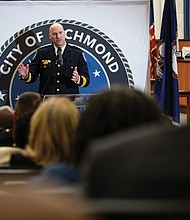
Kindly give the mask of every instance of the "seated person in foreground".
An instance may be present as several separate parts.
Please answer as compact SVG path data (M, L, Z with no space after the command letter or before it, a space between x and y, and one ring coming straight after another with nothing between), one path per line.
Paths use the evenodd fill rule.
M113 134L122 130L125 129L125 130L137 127L137 126L154 122L162 123L167 121L162 114L157 102L151 97L139 91L133 89L129 89L128 87L119 85L113 87L109 90L104 91L100 94L94 95L89 101L86 107L86 110L82 113L77 130L76 137L75 152L76 164L80 165L83 159L84 153L86 152L89 143L98 138Z
M27 155L33 159L38 165L43 167L41 174L37 177L31 180L29 183L30 186L43 186L41 187L62 183L70 183L74 184L78 182L80 177L77 169L73 166L72 149L75 137L76 130L80 114L77 108L68 98L58 97L51 97L42 103L34 114L31 120L30 129L29 142L27 148Z
M85 188L88 196L99 198L116 198L153 200L166 199L170 200L175 199L190 199L190 174L190 150L189 146L190 138L190 126L176 127L165 126L161 124L156 123L149 125L145 125L129 130L124 130L114 135L99 139L93 142L89 148L90 149L86 157L86 161L84 165L86 166L85 183Z

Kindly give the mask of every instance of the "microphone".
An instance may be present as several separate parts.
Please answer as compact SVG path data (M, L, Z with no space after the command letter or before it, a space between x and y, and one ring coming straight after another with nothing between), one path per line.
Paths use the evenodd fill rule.
M61 47L58 47L58 52L57 50L58 54L58 65L59 63L62 67L63 63L63 60Z

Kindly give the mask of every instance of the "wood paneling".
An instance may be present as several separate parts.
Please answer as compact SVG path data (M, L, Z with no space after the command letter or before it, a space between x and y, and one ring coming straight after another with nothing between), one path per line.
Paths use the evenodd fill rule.
M182 48L183 47L190 47L190 40L179 39L178 43L179 41L179 49L181 52Z
M179 79L178 82L179 86L179 90L186 90L190 91L190 58L186 59L182 60L183 59L178 60L178 75ZM186 107L187 103L186 99L181 97L180 100L180 105L184 106L185 105Z
M178 59L178 75L179 79L178 82L179 86L179 90L185 90L190 91L190 58L185 58L187 59ZM184 40L180 39L179 42L179 51L181 51L184 46L186 47L190 47L190 40ZM184 97L180 97L180 104L182 107L187 106L187 99Z

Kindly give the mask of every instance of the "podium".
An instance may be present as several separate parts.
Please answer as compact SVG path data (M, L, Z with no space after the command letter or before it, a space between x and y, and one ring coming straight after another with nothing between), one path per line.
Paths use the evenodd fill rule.
M64 97L69 98L74 105L78 108L80 112L83 112L85 109L88 102L91 97L95 95L96 94L54 94L52 95L44 95L43 100L44 101L49 98L54 97Z

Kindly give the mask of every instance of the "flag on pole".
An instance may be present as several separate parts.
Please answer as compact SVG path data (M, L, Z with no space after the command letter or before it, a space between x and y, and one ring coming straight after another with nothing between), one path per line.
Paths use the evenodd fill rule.
M155 34L154 16L154 11L153 0L150 0L150 77L151 79L155 79L156 72L157 58L157 50Z
M157 65L156 78L154 88L154 93L159 102L164 114L171 117L171 119L174 125L180 125L180 118L179 97L178 82L177 63L176 52L177 30L176 5L175 0L165 0L163 15L162 20L162 24L160 38L160 44L158 52L158 61Z

